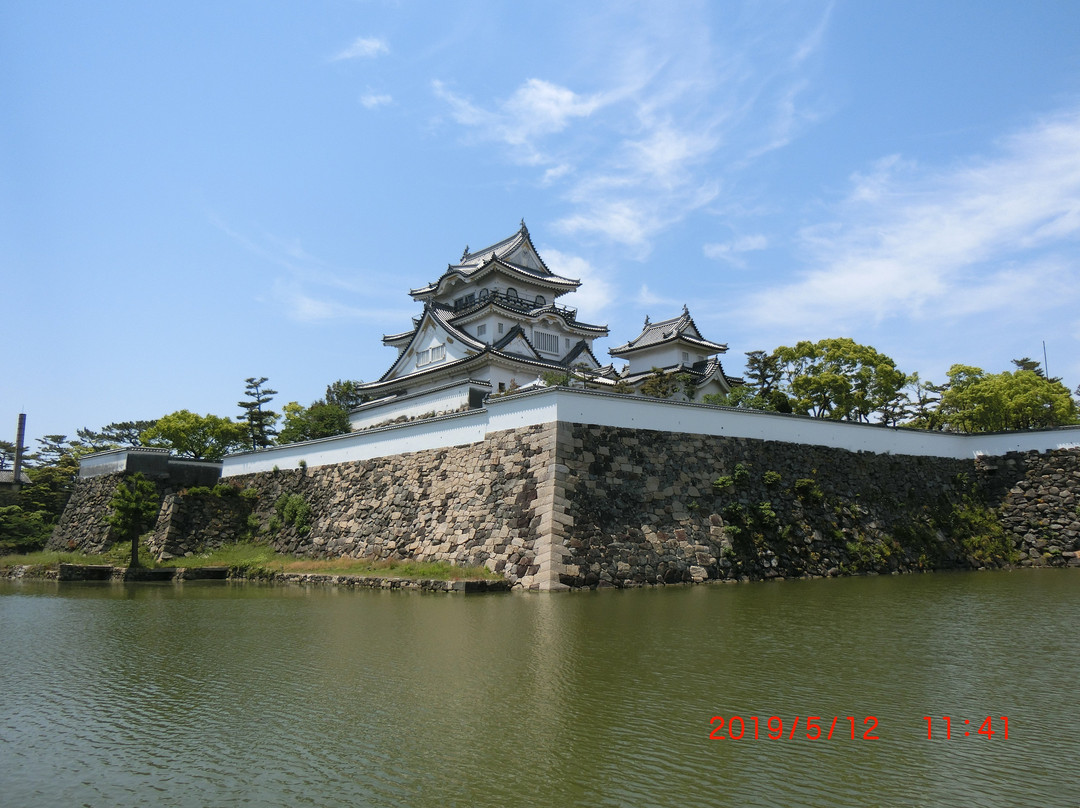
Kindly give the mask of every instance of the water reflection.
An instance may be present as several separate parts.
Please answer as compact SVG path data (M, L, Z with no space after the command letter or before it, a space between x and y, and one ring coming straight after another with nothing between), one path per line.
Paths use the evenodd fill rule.
M1080 662L1080 592L1074 572L1050 571L915 576L570 594L454 596L213 584L155 585L0 583L0 792L6 805L478 805L530 804L667 805L706 804L829 806L840 804L935 805L976 800L987 805L1080 805L1080 787L1061 773L1077 753L1070 694ZM708 741L712 715L759 717L761 740ZM1009 715L1011 737L957 736L955 721ZM842 717L833 740L805 740L806 716ZM954 716L954 740L927 740L924 715ZM785 722L784 740L765 739L765 720L774 714ZM861 740L863 716L876 716L878 741ZM858 740L848 738L847 715L856 721ZM796 715L803 721L793 740L786 736Z

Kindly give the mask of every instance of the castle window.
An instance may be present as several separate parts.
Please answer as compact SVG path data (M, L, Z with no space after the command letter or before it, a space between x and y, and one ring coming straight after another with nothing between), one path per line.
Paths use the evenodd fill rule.
M486 334L487 326L486 324L479 324L476 331L478 337Z
M454 300L454 309L457 310L469 307L475 304L476 300L475 294L471 293Z
M684 363L689 361L689 356L688 352L682 352L682 360Z
M486 288L482 288L479 294L479 298L481 302L486 301L489 297L489 290Z
M427 349L417 352L416 366L421 367L443 361L445 358L445 345L435 345Z
M546 353L558 354L558 335L546 332L534 330L533 334L537 350Z
M504 330L504 325L501 321L497 325L497 330L498 334L503 334Z
M512 300L518 300L519 296L517 291L514 287L509 287L506 291L506 295L507 299Z
M542 295L536 295L535 300L535 305L539 307L540 306L544 306L546 303L546 298Z

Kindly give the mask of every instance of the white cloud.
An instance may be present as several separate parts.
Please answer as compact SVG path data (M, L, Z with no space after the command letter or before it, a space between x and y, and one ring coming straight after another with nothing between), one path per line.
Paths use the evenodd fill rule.
M649 308L666 309L674 309L682 305L672 298L666 298L656 294L645 284L642 284L635 298L635 303L641 306ZM666 319L668 315L663 313L656 319Z
M835 221L804 230L800 237L813 265L797 282L759 292L743 310L761 322L820 324L838 317L848 321L881 321L895 316L948 317L1012 310L1039 311L1078 297L1080 275L1072 258L1080 228L1080 110L1041 121L1001 142L996 154L940 170L925 169L894 156L878 161L866 175L853 176L850 194L836 209Z
M537 183L546 186L558 181L572 209L555 224L563 232L614 241L644 258L656 235L719 198L727 177L760 154L787 144L818 116L805 98L814 55L821 49L828 26L829 8L812 10L797 4L780 13L753 6L721 26L707 3L677 2L660 7L647 4L613 5L588 12L582 26L588 32L576 54L578 75L588 75L589 91L538 77L526 79L504 100L480 104L436 81L434 91L448 106L453 120L468 130L468 140L501 142L508 160L518 165L538 167Z
M742 266L746 264L740 257L743 253L763 250L768 247L768 238L761 234L754 234L739 237L732 241L723 243L711 243L703 245L703 252L706 257L716 260L723 260L738 266Z
M557 250L545 247L541 252L545 263L555 274L582 281L580 289L561 299L567 305L578 308L581 319L586 322L602 322L616 295L616 287L603 272L594 267L584 258Z
M384 40L374 37L358 37L353 43L333 57L333 61L348 60L364 58L371 58L388 53L390 49Z
M366 109L372 109L392 103L393 99L391 95L370 92L360 96L360 102Z

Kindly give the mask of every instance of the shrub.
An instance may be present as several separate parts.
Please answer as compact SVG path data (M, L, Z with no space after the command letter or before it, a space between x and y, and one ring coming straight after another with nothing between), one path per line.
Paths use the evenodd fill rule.
M210 496L214 490L207 486L192 486L184 492L184 496Z
M256 500L259 496L259 492L254 488L248 487L240 491L240 496L244 499L250 501Z
M723 491L733 486L734 482L733 478L728 475L724 475L715 479L712 483L712 487L717 491Z
M777 471L765 471L762 478L765 485L771 487L778 485L781 481L782 477Z
M748 481L750 474L748 467L741 463L737 463L734 468L733 474L732 476L735 483L740 485Z
M239 495L239 489L231 485L224 483L219 483L213 487L212 492L215 496L222 497L230 497Z
M794 490L798 498L805 502L820 502L823 498L823 493L813 478L800 478L794 482Z

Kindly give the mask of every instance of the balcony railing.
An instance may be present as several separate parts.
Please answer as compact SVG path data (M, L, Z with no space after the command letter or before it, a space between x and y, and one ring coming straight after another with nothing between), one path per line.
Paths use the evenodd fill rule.
M534 299L530 299L515 295L508 295L504 292L490 292L483 296L478 295L472 302L467 298L456 300L453 306L454 314L465 313L478 309L493 299L508 308L525 313L536 314L547 312L558 313L570 323L576 319L577 310L553 303L539 303Z

